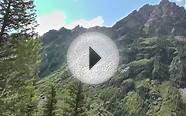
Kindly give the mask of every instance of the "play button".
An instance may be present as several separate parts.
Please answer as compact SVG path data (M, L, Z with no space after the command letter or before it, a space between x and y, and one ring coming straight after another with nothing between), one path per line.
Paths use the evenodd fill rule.
M90 46L89 48L89 67L90 71L92 68L101 58Z
M89 32L81 35L74 40L70 46L68 50L67 57L67 63L70 70L74 77L87 84L100 84L110 79L114 74L117 70L117 69L119 62L119 53L117 48L114 42L107 36L103 34L95 32Z

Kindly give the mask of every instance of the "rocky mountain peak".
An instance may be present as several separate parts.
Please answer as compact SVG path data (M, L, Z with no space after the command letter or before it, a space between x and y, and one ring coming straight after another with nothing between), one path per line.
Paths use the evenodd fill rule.
M177 6L176 3L171 2L168 0L161 0L159 5L148 5L150 4L145 5L137 11L138 10L136 10L131 13L126 17L120 21L116 23L113 27L113 30L120 36L124 36L128 35L131 37L130 33L131 34L134 35L134 33L143 33L144 30L146 34L151 36L164 35L171 35L169 34L178 35L186 35L186 12L184 8L182 7Z
M160 4L163 4L161 5L166 4L170 4L170 1L168 0L161 0Z
M47 55L50 56L54 56L52 51L51 51L47 49L51 49L56 52L58 48L59 49L67 50L68 47L73 40L75 38L79 35L85 32L90 31L95 31L99 32L104 33L115 40L119 45L126 46L130 45L132 42L138 39L143 38L151 38L163 36L170 36L185 37L186 35L186 12L184 8L178 6L174 3L167 0L163 0L157 5L151 5L147 4L138 10L135 10L132 12L126 17L119 21L114 25L111 27L95 27L87 29L80 26L75 27L74 29L70 30L63 28L62 27L59 31L55 30L50 31L44 35L42 40L44 44L44 45L48 47L45 52L52 55ZM51 66L56 65L55 62L50 62L44 66L43 71L44 73L45 71L46 66L49 71L49 72L54 68ZM54 58L58 58L59 54L64 54L60 55L61 57L67 52L66 51L62 53L59 51ZM59 62L64 62L65 58L59 58ZM186 38L179 38L176 40L182 41ZM61 64L57 64L57 68L61 66ZM43 62L48 62L48 60L47 60Z
M72 29L72 32L77 33L83 32L87 29L79 25Z

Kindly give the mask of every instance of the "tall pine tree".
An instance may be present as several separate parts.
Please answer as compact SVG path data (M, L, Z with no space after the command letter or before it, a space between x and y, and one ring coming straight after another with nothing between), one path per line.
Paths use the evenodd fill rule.
M34 1L32 0L0 0L0 40L2 41L9 36L10 32L12 32L17 33L14 35L33 35L34 33L34 29L37 25L36 20L35 8Z
M36 98L35 99L36 82L38 78L38 74L40 62L40 43L38 39L33 39L27 38L29 39L24 39L12 41L13 45L12 47L7 47L1 46L1 50L0 69L0 102L2 102L2 104L0 104L0 108L3 108L2 112L0 112L0 115L18 115L23 116L25 115L29 116L31 115L33 111L35 106L34 102Z
M54 85L48 85L50 86L50 90L47 96L47 101L46 105L44 109L44 116L55 116L56 104L57 103L56 96L56 90Z
M86 102L86 97L85 92L83 88L83 86L81 82L74 81L72 82L68 85L68 86L66 90L66 93L64 97L65 97L64 100L64 105L62 109L63 111L63 115L66 116L85 116L87 115Z

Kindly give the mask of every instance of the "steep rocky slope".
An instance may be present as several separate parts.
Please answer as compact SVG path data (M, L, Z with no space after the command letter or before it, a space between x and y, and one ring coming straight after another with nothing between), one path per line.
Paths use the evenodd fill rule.
M38 84L40 99L41 104L37 107L42 108L49 98L46 97L50 95L48 85L55 84L57 102L56 105L58 114L62 115L71 110L63 110L66 108L72 108L72 100L76 95L76 90L80 90L84 95L81 107L87 116L96 116L98 115L103 116L142 116L146 115L155 116L168 116L172 115L179 116L184 116L186 108L181 96L179 89L186 87L186 10L167 0L162 0L159 5L146 5L137 11L137 9L123 19L119 21L112 27L97 27L86 29L78 26L71 30L63 28L59 30L52 30L45 34L42 39L44 47L42 52L43 56L43 64L41 68L41 76L46 78L41 80ZM118 45L121 57L120 65L116 74L107 82L101 85L91 86L80 84L84 87L79 86L68 70L65 62L66 58L65 58L68 47L75 37L82 33L89 31L96 31L104 33L111 37Z
M172 36L173 38L176 36L186 36L186 13L184 8L178 6L174 3L170 2L167 0L162 0L159 5L148 5L148 4L139 9L139 11L136 10L134 11L126 17L119 21L112 27L95 27L88 29L83 28L78 26L74 29L70 30L63 28L59 30L52 30L43 35L42 39L44 47L43 50L43 65L41 69L41 76L45 76L58 69L65 63L65 55L67 51L69 45L73 40L75 38L82 33L88 31L96 31L104 33L111 37L118 44L120 49L122 49L131 45L134 41L139 40L139 38L148 38L164 36Z

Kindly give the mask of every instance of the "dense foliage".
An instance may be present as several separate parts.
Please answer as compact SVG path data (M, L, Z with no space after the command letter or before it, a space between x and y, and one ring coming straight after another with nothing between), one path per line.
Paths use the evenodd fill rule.
M19 0L15 1L9 0L2 0L0 3L0 21L1 33L0 38L4 37L8 37L8 41L1 41L0 48L0 116L184 116L186 113L186 95L184 89L186 85L186 31L186 11L182 8L177 6L167 0L162 0L159 5L146 5L138 11L134 11L128 16L117 23L112 27L108 28L104 27L96 27L89 29L85 29L79 26L71 30L63 28L58 31L54 30L47 32L42 38L43 46L41 46L40 40L35 37L31 38L32 33L27 33L26 36L22 33L29 29L24 27L35 22L35 16L33 0ZM72 76L65 62L65 57L68 47L72 40L80 34L87 31L98 31L106 34L112 38L118 45L120 51L121 59L120 65L116 74L108 81L99 85L87 85L80 82ZM15 32L12 36L10 33L13 29L22 32ZM15 18L19 18L14 21L21 20L20 24L12 21ZM33 25L31 31L36 26ZM5 21L7 25L3 26ZM30 13L25 15L25 12Z
M1 45L0 48L0 57L1 55L0 62L0 102L1 100L0 109L1 110L0 115L4 116L8 116L12 115L12 114L21 116L28 115L32 113L35 107L36 91L36 81L38 81L38 74L40 62L40 42L36 39L23 39L19 40L12 40L12 44L11 46Z

